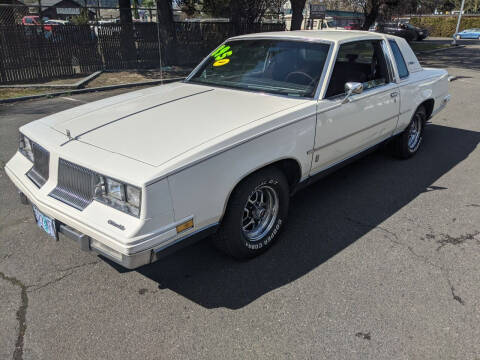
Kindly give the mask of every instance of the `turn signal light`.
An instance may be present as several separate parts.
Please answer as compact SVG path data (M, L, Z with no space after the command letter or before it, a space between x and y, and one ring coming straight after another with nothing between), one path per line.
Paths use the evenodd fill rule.
M176 229L177 233L178 233L182 232L191 228L193 228L194 224L193 219L188 220L188 221L181 224L177 226L176 225Z

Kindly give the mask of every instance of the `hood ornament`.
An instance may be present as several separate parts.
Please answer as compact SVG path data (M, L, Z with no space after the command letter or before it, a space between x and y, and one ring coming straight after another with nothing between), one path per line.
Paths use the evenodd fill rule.
M70 141L71 139L72 141L72 137L70 131L71 130L66 129L66 135Z

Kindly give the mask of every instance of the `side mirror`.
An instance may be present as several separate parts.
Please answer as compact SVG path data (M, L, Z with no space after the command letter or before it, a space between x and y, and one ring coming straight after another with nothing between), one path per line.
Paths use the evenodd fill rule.
M360 94L363 92L363 84L358 82L347 82L345 85L345 89L346 95L342 102L343 103L348 103L350 100L351 95Z

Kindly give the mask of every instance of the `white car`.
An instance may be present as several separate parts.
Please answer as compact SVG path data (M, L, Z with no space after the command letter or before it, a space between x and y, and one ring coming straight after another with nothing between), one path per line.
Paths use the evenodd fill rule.
M150 263L179 247L209 235L220 248L236 258L254 257L270 247L286 223L289 199L296 190L387 141L396 157L407 158L415 154L421 145L426 121L445 106L449 99L447 71L438 69L423 68L405 40L388 35L356 31L296 31L245 35L229 39L203 60L185 81L141 90L87 104L40 119L20 127L20 149L6 165L6 172L20 192L22 201L32 205L38 225L55 238L61 233L78 241L82 249L96 252L130 269Z

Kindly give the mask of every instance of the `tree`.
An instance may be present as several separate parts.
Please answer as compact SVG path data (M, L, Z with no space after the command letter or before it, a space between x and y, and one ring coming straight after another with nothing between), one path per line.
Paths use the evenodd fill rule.
M131 4L131 0L118 0L118 2L120 10L120 23L123 24L131 24L132 22Z
M173 18L172 5L172 0L156 0L157 12L157 22L159 29L161 43L163 46L162 56L167 64L175 64L176 60L176 37L175 26Z
M441 4L441 10L446 12L450 12L455 9L456 6L454 5L456 4L451 1L447 0Z
M155 6L156 5L154 0L144 0L142 3L142 7L147 8L148 8L149 16L149 20L152 21L153 21L152 10Z
M292 17L290 30L300 30L303 19L303 12L305 5L306 0L290 0L291 7L292 11Z

